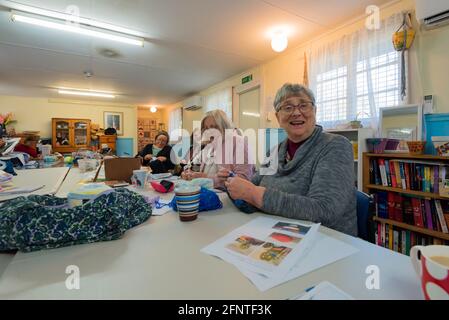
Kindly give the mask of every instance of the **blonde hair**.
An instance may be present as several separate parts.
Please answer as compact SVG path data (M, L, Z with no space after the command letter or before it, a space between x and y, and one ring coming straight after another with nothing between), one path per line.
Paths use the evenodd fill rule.
M224 136L225 130L229 129L233 129L239 132L236 128L232 122L228 117L224 111L218 109L216 110L210 111L206 113L201 122L201 130L204 131L204 123L206 119L210 117L213 118L217 126L217 130L219 130Z

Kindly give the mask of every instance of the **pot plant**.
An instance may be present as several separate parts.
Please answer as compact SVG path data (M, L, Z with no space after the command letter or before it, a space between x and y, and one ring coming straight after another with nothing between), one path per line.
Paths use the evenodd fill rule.
M359 120L359 116L364 115L362 114L369 115L364 112L359 112L353 120L349 122L350 128L352 129L356 129L363 128L363 126L361 120Z
M8 113L3 115L1 113L0 116L0 138L1 138L7 135L7 131L6 130L8 125L10 125L17 122L15 121L17 120L13 120L13 116L12 113Z

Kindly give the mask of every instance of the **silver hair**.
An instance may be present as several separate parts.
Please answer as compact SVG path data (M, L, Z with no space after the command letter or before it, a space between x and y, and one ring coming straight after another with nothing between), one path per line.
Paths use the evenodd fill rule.
M277 113L279 110L279 108L282 102L291 97L298 96L302 94L304 94L310 99L314 106L316 105L316 101L314 93L310 89L305 86L300 84L296 84L286 83L279 89L277 93L273 104L276 111Z

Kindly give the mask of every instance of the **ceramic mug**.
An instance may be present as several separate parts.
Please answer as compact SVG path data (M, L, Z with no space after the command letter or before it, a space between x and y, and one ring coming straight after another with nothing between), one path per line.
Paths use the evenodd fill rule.
M199 212L200 193L201 187L191 184L180 184L175 188L176 202L180 220L184 222L196 220Z
M139 189L145 189L148 181L150 177L147 170L134 170L133 173L132 179L131 179L134 186Z
M413 266L420 278L421 282L421 286L426 300L449 300L449 246L435 245L428 246L416 246L411 249L410 254Z

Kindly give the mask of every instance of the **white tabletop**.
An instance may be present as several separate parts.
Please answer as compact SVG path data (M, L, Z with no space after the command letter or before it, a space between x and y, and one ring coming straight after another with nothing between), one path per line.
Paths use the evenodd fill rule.
M172 212L160 217L152 217L145 223L127 232L123 238L116 241L76 246L26 254L18 253L0 277L0 299L285 299L297 295L307 288L323 281L329 281L357 299L422 299L419 282L408 257L323 227L319 230L328 235L357 247L360 251L354 255L276 287L265 292L261 292L233 266L219 259L200 252L202 248L240 226L262 214L248 215L238 212L222 193L224 208L220 211L201 213L197 221L186 223L180 222L176 213ZM68 290L64 284L68 276L65 272L68 265L79 266L81 279L80 290ZM368 276L365 272L368 265L377 265L380 269L380 290L367 290L365 283ZM0 256L0 275L2 260L7 261Z

